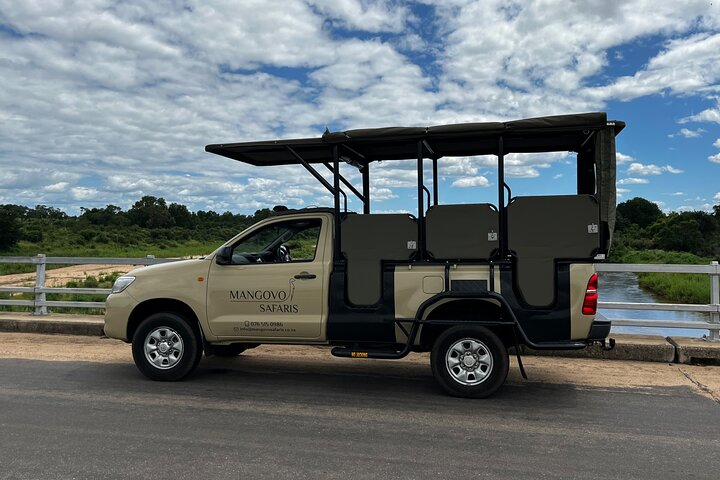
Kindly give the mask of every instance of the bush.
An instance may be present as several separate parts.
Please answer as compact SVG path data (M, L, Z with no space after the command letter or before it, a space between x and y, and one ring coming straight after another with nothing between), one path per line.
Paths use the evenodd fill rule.
M18 221L11 213L4 209L0 209L0 249L8 249L15 246L20 239L21 234Z

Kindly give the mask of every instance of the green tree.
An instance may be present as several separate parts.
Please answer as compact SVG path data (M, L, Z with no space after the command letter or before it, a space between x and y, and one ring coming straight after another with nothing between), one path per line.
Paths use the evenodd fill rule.
M105 226L115 223L115 220L122 212L121 208L113 205L108 205L104 208L87 208L81 207L81 212L80 218L87 220L90 224Z
M174 226L174 220L170 213L164 198L157 198L153 196L144 196L128 210L128 216L133 224L143 227L152 229L157 228L162 228Z
M656 232L653 238L658 248L665 250L681 251L695 253L700 252L704 244L704 237L699 222L695 219L673 213L667 220L656 226Z
M193 216L192 214L185 205L175 203L171 203L168 208L169 213L173 220L176 226L187 228L192 227L193 221Z
M254 214L252 218L252 223L255 223L275 215L274 211L267 208L257 210Z
M64 219L68 217L66 213L59 209L54 207L50 207L45 205L36 205L35 209L29 209L26 216L29 218L48 219Z
M0 249L8 249L16 245L21 235L18 218L14 216L13 212L2 207L0 209Z
M654 203L639 197L634 198L622 203L617 206L617 214L622 217L622 225L635 224L643 228L648 227L664 216L659 207Z

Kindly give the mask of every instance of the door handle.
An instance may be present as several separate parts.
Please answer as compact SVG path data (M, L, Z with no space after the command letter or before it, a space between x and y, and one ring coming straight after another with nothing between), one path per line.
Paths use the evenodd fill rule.
M316 275L305 272L301 272L301 273L295 275L294 278L297 279L315 279L316 277Z

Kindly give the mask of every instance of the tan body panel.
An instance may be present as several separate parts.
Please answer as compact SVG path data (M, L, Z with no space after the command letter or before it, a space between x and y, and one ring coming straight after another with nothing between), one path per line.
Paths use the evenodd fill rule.
M275 217L272 221L263 222L242 235L250 235L259 228L289 220L315 219L319 218L323 221L313 261L299 262L238 265L223 265L211 264L208 283L207 304L208 323L212 334L223 340L294 342L299 341L322 342L326 340L328 293L328 280L332 262L331 233L331 217L326 213ZM316 275L311 279L296 279L295 276L305 274Z
M570 304L571 326L571 340L583 340L588 337L595 315L585 315L581 312L589 279L595 272L594 264L571 264L569 269L570 275Z
M414 319L418 310L423 303L434 296L443 292L445 281L445 267L441 265L431 266L396 266L394 278L395 290L395 319ZM488 265L462 265L452 264L449 270L450 285L455 280L485 280L490 289L490 269ZM397 324L394 329L397 343L407 343L407 336ZM453 299L441 299L424 312L423 318L427 317L434 309L442 305L453 301ZM495 292L500 294L500 271L496 268L494 282ZM420 330L414 343L419 343L421 337ZM409 330L410 322L402 324ZM437 279L440 279L439 289Z
M109 295L106 301L105 331L108 336L125 340L129 340L126 333L128 320L133 309L138 305L148 300L161 299L170 299L182 302L189 306L198 318L204 331L208 331L205 311L206 281L211 261L208 259L196 259L156 265L139 268L127 274L137 278L123 293Z

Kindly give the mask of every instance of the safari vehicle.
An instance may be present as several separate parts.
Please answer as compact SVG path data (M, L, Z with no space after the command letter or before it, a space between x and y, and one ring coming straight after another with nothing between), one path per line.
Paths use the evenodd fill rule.
M523 375L520 345L535 349L579 349L595 342L606 342L611 322L596 317L597 281L593 263L604 258L610 247L615 215L615 137L624 127L623 121L608 122L604 112L527 119L503 123L475 123L416 128L400 127L329 132L318 138L207 145L206 151L263 168L285 165L301 165L333 195L332 208L284 209L237 235L205 258L145 267L119 278L107 300L105 331L108 336L131 342L135 362L140 371L153 380L179 380L194 370L203 355L233 356L259 344L329 345L334 356L361 359L399 359L411 352L429 352L433 376L448 394L465 397L488 397L504 383L509 369L509 347L514 348ZM578 193L570 195L513 196L505 177L505 156L511 152L576 152ZM447 157L494 155L497 159L497 203L440 204L437 173ZM413 214L371 214L370 170L374 162L404 160L417 161L417 213ZM362 184L358 189L341 173L341 168L358 168ZM347 212L347 190L362 202L362 213ZM424 171L432 164L432 192L425 186ZM324 166L331 172L332 184L315 168Z

